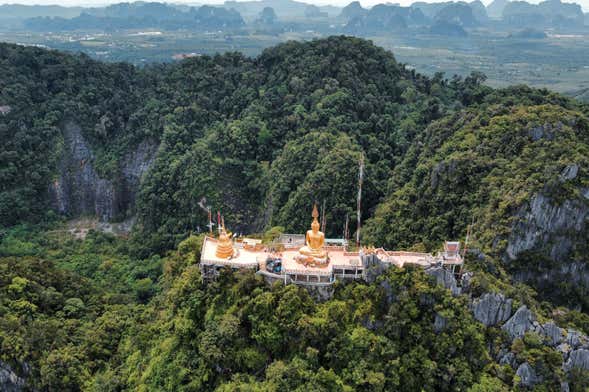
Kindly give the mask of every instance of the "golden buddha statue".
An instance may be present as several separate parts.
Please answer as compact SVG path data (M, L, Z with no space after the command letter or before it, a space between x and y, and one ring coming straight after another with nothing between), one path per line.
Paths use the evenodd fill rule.
M319 215L315 204L312 212L313 220L311 224L311 230L306 231L306 245L300 248L299 251L300 255L308 256L320 259L325 259L327 255L326 251L323 249L324 243L324 232L319 231L320 225L317 219Z
M230 237L227 233L224 226L221 229L215 255L219 258L226 259L230 258L234 254L234 250L232 242Z

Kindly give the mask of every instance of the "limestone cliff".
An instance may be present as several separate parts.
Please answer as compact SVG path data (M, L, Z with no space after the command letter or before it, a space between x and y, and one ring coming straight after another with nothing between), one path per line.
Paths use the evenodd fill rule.
M506 337L503 346L499 348L496 360L501 365L507 365L511 367L519 378L519 384L524 387L532 388L536 384L542 382L541 368L536 364L527 362L524 357L513 351L513 342L517 339L523 339L526 334L535 334L541 339L541 344L559 353L562 361L562 369L567 375L575 369L589 370L589 337L573 329L565 329L558 326L552 321L541 323L535 313L525 305L521 306L511 315L511 306L513 301L498 293L485 293L479 298L474 299L471 306L475 319L489 328L499 327L504 333ZM568 390L568 382L562 384L562 390Z
M11 366L4 362L0 360L0 390L6 392L17 392L21 391L25 389L25 380L18 376L14 371Z
M587 293L589 289L589 267L586 261L589 239L589 189L581 188L577 190L578 197L559 200L555 197L539 193L534 194L527 203L521 206L513 221L505 250L504 260L512 271L515 279L532 284L538 291L547 293L561 291L565 285L579 291ZM569 165L560 174L559 182L575 180L579 172L579 165ZM522 257L532 262L535 268L531 268L525 263L521 263ZM576 307L588 305L574 301L568 305Z
M522 252L534 249L542 248L551 259L559 262L568 261L574 246L572 238L586 232L587 221L589 220L589 204L579 200L569 200L559 203L541 194L535 194L528 203L521 208L512 227L506 250L507 260L516 260Z
M50 185L49 192L52 206L56 211L69 217L86 216L95 216L102 222L125 218L132 214L136 195L138 191L141 179L153 162L157 148L155 144L144 141L124 156L116 173L108 173L108 177L104 178L99 175L95 167L95 155L87 141L82 134L81 128L77 123L69 121L63 127L63 137L64 143L59 164L57 177Z

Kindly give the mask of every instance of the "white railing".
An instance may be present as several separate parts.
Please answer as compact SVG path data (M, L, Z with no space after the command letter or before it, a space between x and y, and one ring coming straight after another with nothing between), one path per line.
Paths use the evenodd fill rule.
M220 266L228 266L234 268L256 268L257 270L258 265L258 261L252 262L243 262L228 260L213 260L201 259L200 264L209 266L213 265Z

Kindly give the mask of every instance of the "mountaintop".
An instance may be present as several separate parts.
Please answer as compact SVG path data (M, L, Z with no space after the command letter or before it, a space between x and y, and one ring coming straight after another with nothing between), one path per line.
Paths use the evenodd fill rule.
M307 42L291 41L265 50L254 59L238 53L193 57L171 64L155 64L140 68L124 63L102 63L83 55L0 43L0 136L4 142L0 147L0 364L4 385L42 390L205 390L364 389L387 390L503 390L533 388L582 390L588 386L589 192L589 106L551 91L520 86L497 90L484 85L485 75L476 72L467 77L424 76L397 62L393 54L361 38L335 36ZM364 161L361 240L367 246L435 252L444 239L464 240L470 233L464 276L459 281L442 270L390 269L373 281L337 284L333 300L318 303L304 288L278 283L270 288L252 273L223 271L215 284L202 283L198 263L209 210L221 212L230 231L257 236L268 242L279 233L303 233L309 226L311 205L325 203L326 237L341 238L347 217L356 216L359 161ZM72 219L100 221L83 235L64 225ZM123 237L104 232L117 225L126 229ZM350 233L358 227L349 219Z

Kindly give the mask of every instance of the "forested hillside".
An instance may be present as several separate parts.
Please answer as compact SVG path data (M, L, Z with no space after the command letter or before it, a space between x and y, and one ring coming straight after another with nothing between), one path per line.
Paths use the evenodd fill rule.
M534 385L552 391L566 381L573 391L588 387L582 367L586 336L569 342L568 351L546 343L545 329L533 327L515 338L499 326L512 315L489 323L474 311L473 299L495 292L513 299L513 310L525 304L541 324L553 319L570 334L589 332L589 268L589 107L549 91L518 86L496 91L484 85L485 76L477 73L465 78L425 77L396 62L392 54L364 40L342 36L302 43L293 41L267 50L254 59L237 53L190 58L178 63L137 68L126 64L104 64L87 57L0 43L0 268L0 370L8 366L20 383L38 390L355 390L503 390ZM306 291L290 286L267 287L253 275L228 273L215 285L203 286L196 263L208 218L206 208L223 213L227 226L236 233L302 232L308 228L312 202L326 203L326 236L341 237L346 216L355 215L359 160L366 162L361 211L364 219L363 244L389 248L436 251L444 239L463 240L470 225L471 231L467 268L475 273L464 295L454 296L419 270L388 271L378 282L338 285L334 300L316 304ZM65 231L64 220L81 217L133 227L124 239L92 231L83 241Z
M38 219L51 207L61 206L64 213L95 213L97 199L112 204L105 214L107 219L121 219L135 212L128 208L130 187L126 163L141 143L158 146L153 165L140 187L137 211L141 230L153 237L155 249L164 249L187 232L205 226L207 214L193 209L204 196L215 211L220 209L234 228L258 232L269 225L282 224L289 230L302 230L304 213L297 208L313 201L327 199L329 235L340 235L344 214L354 212L356 181L354 173L361 150L367 158L366 215L385 194L386 181L416 135L432 121L460 106L469 104L484 90L476 77L463 80L428 79L397 64L392 55L366 41L350 38L332 38L304 44L292 42L269 50L254 60L237 54L189 59L178 65L161 65L139 70L124 64L97 64L82 55L75 57L36 49L5 45L2 49L2 105L11 107L11 112L1 118L8 170L3 173L2 203L0 209L4 226L26 219ZM97 179L85 185L95 193L73 189L86 179L64 186L76 172L90 170ZM110 199L95 188L100 180L109 180ZM77 157L84 162L83 170L70 165ZM64 165L63 156L72 157ZM82 147L88 154L79 154Z

